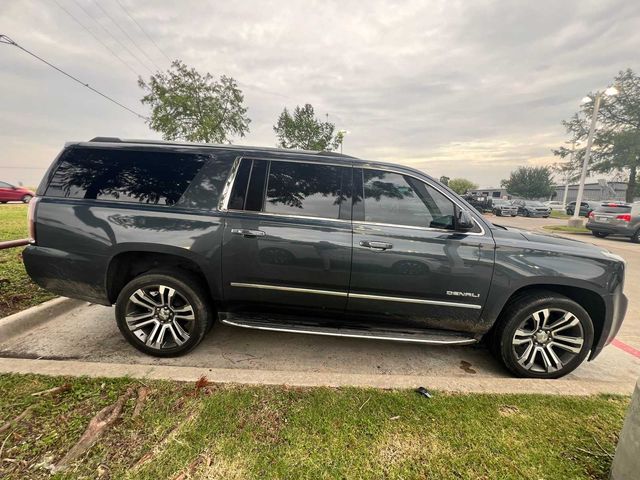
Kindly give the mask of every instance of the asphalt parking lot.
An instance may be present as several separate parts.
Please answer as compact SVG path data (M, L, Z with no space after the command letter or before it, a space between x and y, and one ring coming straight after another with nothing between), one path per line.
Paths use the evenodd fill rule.
M122 338L115 324L112 308L88 304L84 304L37 327L0 344L0 371L47 371L51 373L123 375L186 379L201 372L212 380L257 383L282 383L304 385L367 385L379 387L408 387L424 385L447 390L501 392L537 392L580 394L600 392L630 393L640 373L640 359L635 351L640 349L640 245L632 244L626 239L599 239L584 235L583 240L598 244L624 257L628 263L628 274L625 291L630 300L629 311L616 345L609 346L594 362L586 363L564 379L553 381L513 379L482 346L464 347L434 347L399 343L245 330L217 324L200 345L192 352L182 357L169 359L157 359L138 352ZM497 223L533 229L563 220L517 218L491 218Z

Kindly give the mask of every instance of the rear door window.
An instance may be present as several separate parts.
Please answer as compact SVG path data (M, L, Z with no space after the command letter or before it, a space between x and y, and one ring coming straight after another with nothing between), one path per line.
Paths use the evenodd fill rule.
M175 205L181 198L196 175L208 159L207 155L171 152L78 148L73 148L64 153L44 195L48 196L162 205ZM219 190L219 186L214 189Z
M263 212L278 214L317 217L332 219L344 218L346 214L340 210L351 209L345 180L351 173L351 168L347 167L309 163L278 161L271 161L267 181L266 195Z
M598 213L611 213L620 214L629 213L631 210L631 205L624 204L608 203L604 203L597 206L595 210Z

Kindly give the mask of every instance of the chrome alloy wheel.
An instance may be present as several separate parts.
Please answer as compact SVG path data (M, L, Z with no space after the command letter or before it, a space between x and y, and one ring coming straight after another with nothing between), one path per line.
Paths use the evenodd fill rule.
M179 347L189 340L195 319L194 309L184 296L172 288L162 285L156 285L138 289L130 296L127 304L125 317L127 326L132 333L143 343L148 347L159 350Z
M581 352L584 342L584 332L580 320L572 313L562 309L547 308L533 313L522 322L516 330L512 340L512 345L517 361L523 368L532 372L543 373L556 372L562 368Z

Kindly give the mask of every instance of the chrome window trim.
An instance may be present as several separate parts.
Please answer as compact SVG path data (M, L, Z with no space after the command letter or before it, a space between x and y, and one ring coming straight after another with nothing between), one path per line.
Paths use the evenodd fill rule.
M269 216L287 218L297 219L318 220L332 222L351 223L351 220L341 219L336 219L324 217L308 216L301 215L283 214L264 212L242 210L230 209L228 212L239 214L248 214L264 216Z
M261 289L282 291L300 293L308 293L352 298L409 303L435 305L479 310L483 306L476 304L469 304L457 302L451 302L436 300L421 299L408 297L401 297L355 293L340 291L291 287L276 285L236 282L231 282L230 286L235 287Z
M473 220L482 232L462 232L454 230L440 229L425 227L402 225L360 221L355 221L353 222L361 223L383 225L407 228L412 228L424 230L432 230L450 232L459 234L479 236L484 236L486 232L482 224L475 218L475 214L467 208L459 203L458 199L453 198L446 192L441 189L430 181L419 177L414 174L406 172L390 167L380 167L365 165L358 165L353 167L372 170L384 171L410 177L415 179L428 185L436 190L447 198L461 209L471 213Z
M350 338L358 338L376 340L382 340L397 341L409 343L416 343L440 345L464 345L477 343L476 339L444 340L416 339L397 337L391 337L372 335L363 335L339 333L338 331L332 332L321 332L313 330L279 328L266 326L248 325L232 321L224 318L221 323L236 327L267 331L275 331L289 333L311 334L315 335L339 337Z

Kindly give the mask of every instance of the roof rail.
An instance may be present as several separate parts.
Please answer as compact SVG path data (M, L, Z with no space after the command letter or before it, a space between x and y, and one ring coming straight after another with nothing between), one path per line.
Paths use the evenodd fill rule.
M116 137L95 137L90 140L90 142L100 142L117 143L121 143L122 141L120 138Z

